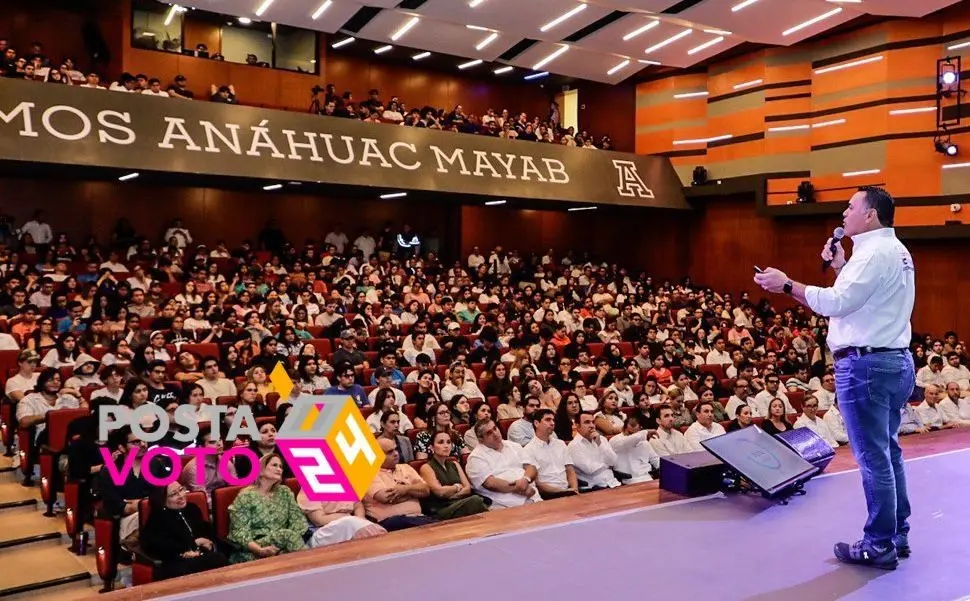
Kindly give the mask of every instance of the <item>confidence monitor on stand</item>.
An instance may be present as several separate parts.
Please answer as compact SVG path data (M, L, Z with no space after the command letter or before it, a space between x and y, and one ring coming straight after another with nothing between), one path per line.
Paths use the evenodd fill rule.
M702 446L736 472L749 487L762 493L766 498L777 499L784 499L800 492L803 483L818 473L818 468L807 461L780 440L762 430L756 424L730 433L712 438L701 442Z

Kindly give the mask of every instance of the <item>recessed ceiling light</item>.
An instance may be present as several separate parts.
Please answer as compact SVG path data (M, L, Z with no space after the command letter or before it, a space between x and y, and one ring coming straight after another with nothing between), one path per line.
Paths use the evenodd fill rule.
M797 25L783 32L782 35L786 36L804 29L840 13L843 11L843 7L839 7Z
M731 9L732 12L737 12L757 2L759 0L744 0L738 4L734 5Z
M569 46L564 45L559 48L544 58L534 65L533 65L532 69L538 71L543 67L569 50Z
M375 55L376 54L381 54L391 50L394 47L391 45L386 45L378 48L374 50Z
M345 46L354 42L356 38L352 37L349 37L335 43L331 47L335 49Z
M693 29L687 29L665 40L646 49L644 53L651 53L677 41L691 34Z
M660 24L659 20L654 20L631 32L622 37L623 41L628 41L655 27L656 27Z
M541 72L539 73L535 73L524 77L525 80L533 80L542 78L547 76L550 74L547 72Z
M420 20L416 15L410 19L396 31L392 34L390 38L392 41L396 41L400 38L416 25Z
M818 75L821 74L837 71L883 60L883 55L876 56L858 60L818 69L814 70L814 74Z
M276 183L278 184L274 184L263 186L262 190L266 191L271 191L281 189L283 186L283 184Z
M495 32L493 32L476 45L476 50L480 51L482 50L498 38L499 34Z
M720 36L715 38L688 50L688 55L693 55L697 53L701 52L723 41L725 38Z
M739 90L759 85L763 83L763 79L757 79L744 82L740 83L733 86L733 89Z
M507 203L507 200L497 200L493 201L488 201L484 203L487 206L494 206L503 205Z
M568 212L573 212L584 211L595 210L599 207L593 206L586 206L584 207L575 207L567 209Z
M430 56L432 52L426 51L412 56L412 59L416 61L421 60Z
M468 24L466 24L466 28L471 30L482 31L490 31L488 28L480 26Z
M256 16L262 16L265 12L272 4L274 0L264 0L262 4L259 6L255 12Z
M240 17L239 16L238 21L240 24L247 25L252 23L251 19L247 17Z
M584 3L580 3L575 7L562 15L544 25L540 29L541 32L545 32L555 27L561 23L581 12L588 6Z
M841 174L845 177L859 176L866 175L871 175L880 173L880 169L870 169L868 170L852 171Z
M458 68L462 70L473 67L477 66L483 63L483 59L476 59L459 65Z
M704 97L709 95L709 91L697 91L699 92L680 93L674 94L673 98L678 99Z
M613 75L617 72L621 70L629 65L631 61L628 59L619 63L606 72L609 77Z
M494 70L494 74L499 75L512 71L515 68L512 66L506 66Z
M319 18L332 4L334 0L326 0L311 14L311 19L315 20Z
M389 193L380 195L380 199L388 199L399 198L407 196L407 192L398 192L394 193Z
M118 178L119 181L128 181L137 178L140 174L136 172L133 172Z

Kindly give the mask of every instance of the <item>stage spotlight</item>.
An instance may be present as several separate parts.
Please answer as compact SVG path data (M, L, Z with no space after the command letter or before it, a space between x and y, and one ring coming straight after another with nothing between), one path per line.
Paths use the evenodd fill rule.
M949 98L957 93L963 93L960 87L960 59L946 58L938 61L937 69L938 77L938 94L945 98Z
M692 179L692 185L697 186L706 185L708 182L708 173L706 169L702 166L698 166L693 170Z
M815 190L813 184L809 181L804 181L799 184L797 191L797 203L810 203L815 201Z
M947 156L956 156L959 152L958 146L952 142L948 134L942 131L934 141L934 144L936 151Z

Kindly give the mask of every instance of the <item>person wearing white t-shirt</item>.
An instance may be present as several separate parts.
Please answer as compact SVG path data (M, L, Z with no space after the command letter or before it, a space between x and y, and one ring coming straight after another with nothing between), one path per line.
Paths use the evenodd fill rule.
M20 351L20 346L14 337L8 333L0 332L0 350L15 351Z
M735 381L735 394L730 397L725 410L728 416L737 415L737 409L742 405L748 405L752 411L752 417L767 417L767 407L759 408L752 397L749 395L750 391L749 383L746 379L740 378Z
M533 422L535 430L535 436L524 448L528 463L535 466L537 471L536 487L543 499L551 499L578 494L579 488L577 476L566 444L555 436L555 413L548 409L539 409L533 415Z
M946 413L941 405L942 396L942 392L940 388L934 384L930 384L925 388L924 395L924 400L916 409L917 412L925 427L935 430L953 428L957 426Z
M491 420L483 420L475 424L475 432L480 444L467 456L466 473L477 494L492 499L491 510L520 506L529 503L540 502L541 498L534 484L537 476L536 467L530 463L522 447L515 442L503 440L497 424Z
M966 366L961 364L960 356L956 353L949 353L947 356L947 364L941 371L945 383L955 382L959 385L959 389L965 392L970 391L970 370Z
M726 342L723 337L719 336L714 341L715 348L708 353L705 360L707 365L720 365L725 366L733 364L730 354L725 350Z
M651 445L660 457L693 452L693 448L682 433L673 427L674 421L674 417L673 410L668 406L663 406L660 410L658 420L657 436L649 440Z
M329 232L324 239L325 244L334 246L338 255L343 255L346 246L349 242L348 236L343 232L340 224L337 224L333 231Z
M712 403L708 401L701 401L695 406L694 413L696 419L687 429L684 435L691 447L695 451L702 451L706 449L699 443L705 440L726 434L723 426L714 421L714 408Z
M967 404L968 399L961 398L961 392L959 386L956 382L952 382L946 385L945 393L941 394L941 400L939 404L946 416L948 421L959 426L970 426L970 419L963 416L967 414ZM962 404L965 409L960 409Z
M609 442L617 456L616 465L616 470L631 477L621 480L622 484L632 484L654 480L650 472L659 469L660 457L648 441L649 431L642 429L638 418L634 416L628 416L625 421L623 432L612 437Z
M802 406L803 412L795 422L793 428L807 428L815 433L833 448L837 448L839 444L823 419L818 417L817 413L819 406L817 399L810 395L805 398Z
M614 474L613 469L617 461L617 456L606 437L601 435L596 427L593 415L587 412L583 412L579 415L576 435L567 447L579 480L585 482L588 489L614 488L621 485Z
M768 415L768 407L772 399L777 398L781 399L785 406L786 414L795 414L797 413L791 404L785 391L781 389L779 377L774 374L770 374L765 377L765 389L755 395L749 404L753 404L757 407L752 407L754 415L765 417Z
M835 374L827 373L820 378L820 388L813 393L819 404L819 411L826 411L835 405L836 400L835 381Z
M27 394L34 391L37 383L38 375L35 371L39 363L40 359L39 354L33 350L28 349L21 352L18 356L18 373L8 378L5 385L5 395L13 402L18 402Z

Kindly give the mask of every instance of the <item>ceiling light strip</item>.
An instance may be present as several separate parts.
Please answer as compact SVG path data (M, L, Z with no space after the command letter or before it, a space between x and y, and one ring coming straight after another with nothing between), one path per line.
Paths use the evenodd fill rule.
M164 21L164 26L167 27L171 24L175 16L179 11L180 6L176 4L173 4L168 12Z
M376 54L382 54L391 50L394 47L391 45L384 45L374 50L375 55Z
M563 45L555 51L544 58L534 65L533 65L532 69L537 71L541 69L546 65L560 56L569 50L569 46Z
M818 69L814 70L814 74L818 75L841 70L867 64L882 61L884 57L882 54L878 56L870 57L868 58Z
M771 132L781 132L801 130L807 130L811 128L811 126L807 124L803 124L801 125L779 126L769 128L768 131Z
M673 99L684 99L691 98L704 97L709 96L709 91L700 91L696 92L681 93L674 94Z
M842 173L843 177L851 177L858 176L879 174L882 171L879 169L870 169L868 170L853 171Z
M818 23L824 20L843 12L842 6L834 9L795 26L783 32L782 35L785 36L795 33Z
M542 78L547 76L550 74L547 72L541 72L539 73L535 73L524 77L525 80L533 80Z
M355 41L355 37L349 37L342 40L331 45L331 48L337 49L352 43Z
M325 11L333 4L333 0L325 0L314 12L311 16L311 20L316 20L320 18Z
M274 184L263 186L262 190L266 191L271 191L281 189L283 186L283 184L276 183L278 184Z
M693 30L691 29L687 29L665 40L646 49L644 52L648 54L667 46L691 34Z
M748 88L756 86L764 83L764 79L756 79L745 82L740 83L733 86L733 90L739 90Z
M970 167L970 162L965 162L963 163L956 163L946 164L942 165L942 169L950 169L965 168Z
M486 0L471 0L468 4L470 8L475 8L484 2Z
M631 32L622 37L623 41L628 41L655 27L656 27L660 24L659 20L654 20Z
M838 119L816 123L812 125L812 128L822 128L831 126L844 124L847 120L843 118L842 119Z
M416 15L410 19L402 26L395 32L391 35L390 39L393 41L397 41L403 36L411 29L418 24L420 20Z
M557 18L547 23L540 28L540 32L546 32L586 9L587 5L585 3L581 3Z
M140 175L138 172L135 172L119 177L118 180L123 182L131 180L136 178Z
M729 134L722 135L708 138L677 140L673 140L673 145L685 145L704 144L717 141L725 140L733 138L733 135Z
M482 31L489 31L489 29L485 27L475 25L467 24L466 23L466 28L471 30Z
M694 55L722 42L725 38L722 36L720 36L715 38L697 46L687 51L687 55Z
M731 7L731 12L737 12L759 1L757 0L743 0L743 1Z
M488 201L484 203L487 206L496 206L503 205L507 203L507 200L497 200L493 201Z
M383 194L378 198L385 199L390 199L399 198L407 196L407 192L396 192L394 193L389 193Z
M895 116L924 113L936 112L937 108L935 107L916 107L918 108L898 109L894 109L889 111L889 115Z
M607 71L607 75L610 76L614 75L617 72L623 69L628 66L632 62L628 59L619 63Z
M485 48L499 37L499 35L497 32L493 32L488 36L481 41L475 48L479 51L483 50Z
M505 66L494 70L494 74L499 75L512 71L514 67L512 66Z
M584 211L595 210L599 207L593 206L587 206L585 207L575 207L567 209L568 212L573 212Z
M949 46L948 46L947 50L956 50L964 48L970 46L970 41L966 41L968 42L964 42Z
M476 59L459 65L458 68L462 70L477 66L483 63L483 59Z
M427 51L420 53L413 56L412 55L412 60L418 61L428 57L431 56L431 52Z
M264 0L262 4L259 6L255 12L255 16L261 17L272 4L274 0Z

